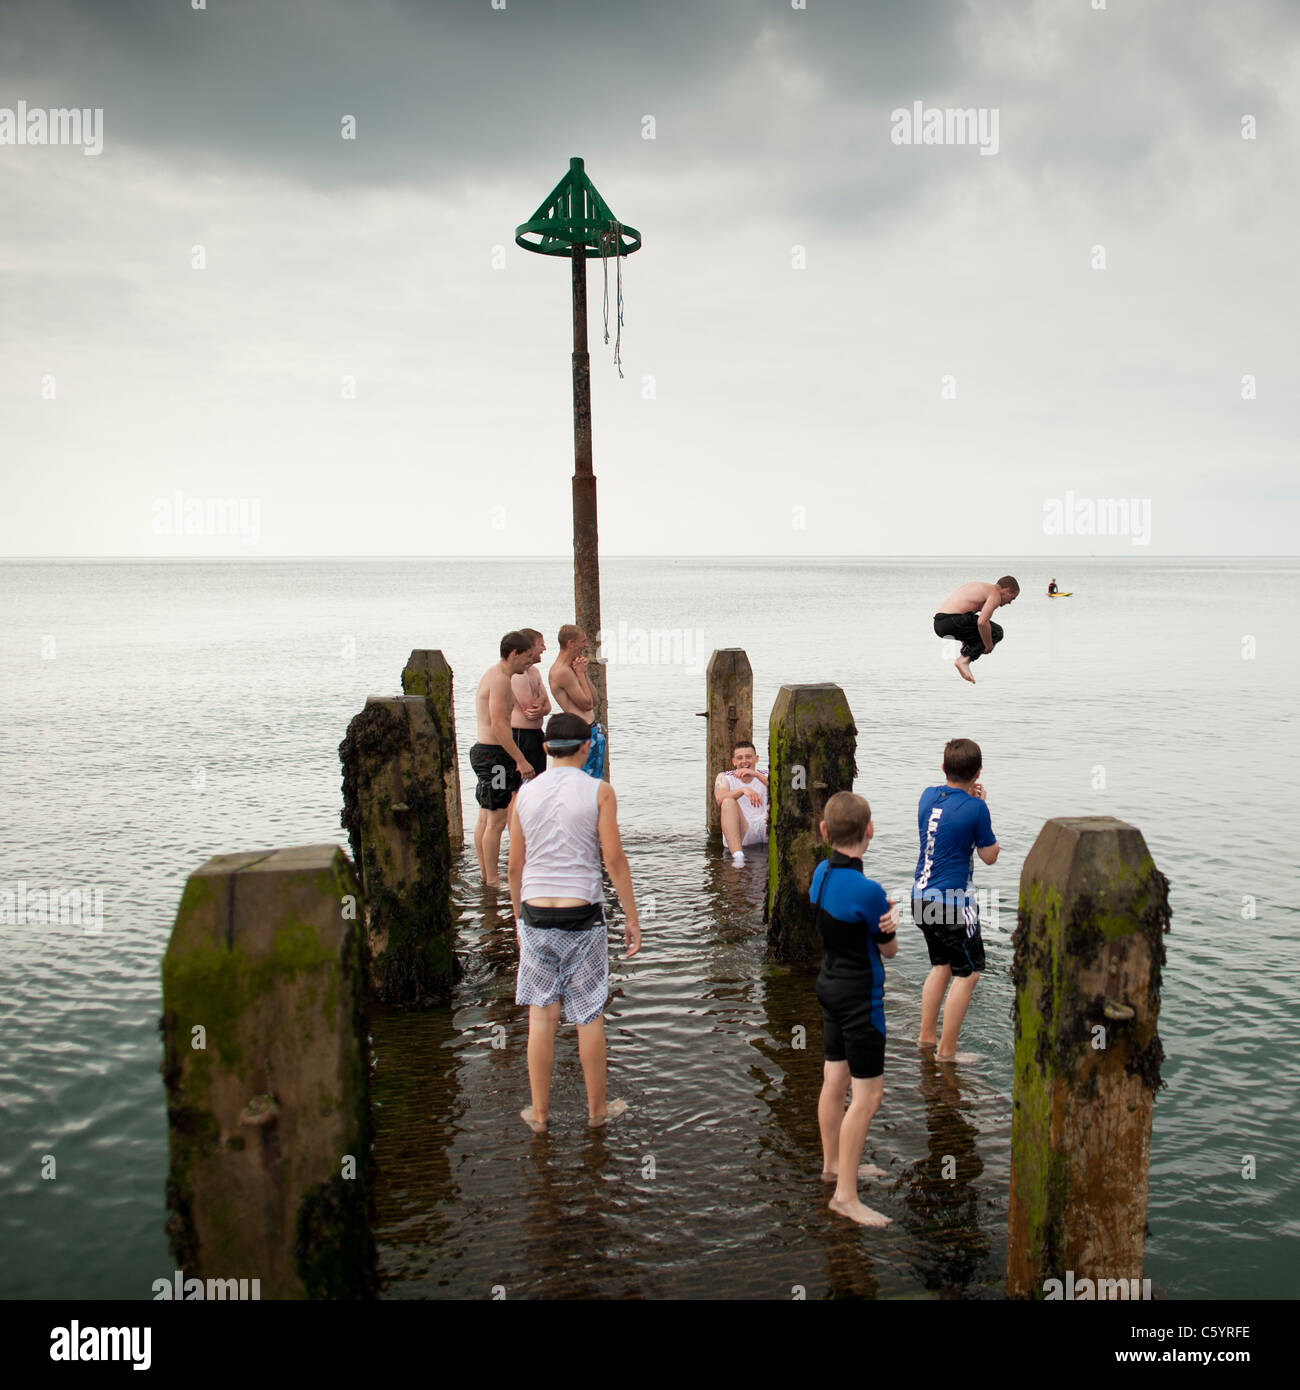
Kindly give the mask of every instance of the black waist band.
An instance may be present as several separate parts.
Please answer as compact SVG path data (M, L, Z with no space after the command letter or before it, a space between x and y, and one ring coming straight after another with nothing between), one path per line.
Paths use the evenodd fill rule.
M525 923L536 928L572 931L586 931L603 925L603 903L586 904L574 907L539 907L524 901L522 905L522 916Z

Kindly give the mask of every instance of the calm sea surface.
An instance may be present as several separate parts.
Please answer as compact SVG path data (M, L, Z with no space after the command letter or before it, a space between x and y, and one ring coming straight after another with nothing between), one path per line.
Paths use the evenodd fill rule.
M469 837L453 892L467 974L452 1008L374 1020L382 1267L388 1297L586 1296L822 1296L999 1297L1005 1252L1011 1081L1010 936L1022 860L1048 816L1111 813L1136 823L1172 885L1174 914L1160 1026L1168 1059L1154 1117L1146 1272L1168 1297L1294 1297L1300 1293L1295 949L1300 927L1294 793L1300 662L1290 620L1300 561L1056 561L1053 573L1075 596L1048 602L1046 561L1014 564L1025 593L999 616L1008 638L963 685L930 630L930 617L956 582L995 575L986 562L608 559L603 566L604 621L636 658L642 631L675 629L678 648L610 666L611 766L646 939L637 959L615 962L608 1026L612 1094L628 1098L632 1113L605 1136L588 1136L572 1028L561 1029L550 1140L533 1140L516 1116L527 1097L524 1010L514 1008L509 906L479 890ZM185 877L213 853L328 841L341 843L338 741L369 693L395 693L412 647L441 647L455 668L462 773L473 734L472 691L505 629L528 624L553 634L573 613L568 561L408 561L0 564L4 619L0 711L0 889L100 889L103 928L0 924L0 1297L144 1297L175 1268L163 1236L167 1130L159 1065L160 963ZM892 889L906 886L917 852L915 806L952 735L977 739L1002 859L976 878L1002 906L962 1038L983 1060L954 1079L913 1049L927 955L906 923L888 976L886 1093L867 1150L890 1175L863 1194L895 1223L869 1234L825 1214L816 1119L820 1025L811 979L765 965L761 861L732 869L703 835L703 666L714 647L744 646L754 667L759 746L780 683L825 680L845 687L859 730L857 788L872 801L877 831L866 869Z

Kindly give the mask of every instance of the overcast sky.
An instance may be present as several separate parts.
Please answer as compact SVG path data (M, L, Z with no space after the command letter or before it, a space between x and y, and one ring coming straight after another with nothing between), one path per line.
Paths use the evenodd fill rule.
M594 448L604 554L1297 554L1297 270L1300 7L1290 0L986 0L968 4L921 0L661 0L419 0L206 1L0 1L0 117L29 108L103 108L102 148L0 143L0 457L9 556L567 554L572 541L569 266L516 248L512 236L579 154L615 215L642 231L644 248L626 261L622 381L602 336L600 261L589 262ZM895 110L976 109L997 145L905 144ZM241 502L245 534L167 534L180 503ZM1086 527L1087 502L1134 499L1126 534L1052 534L1051 514Z

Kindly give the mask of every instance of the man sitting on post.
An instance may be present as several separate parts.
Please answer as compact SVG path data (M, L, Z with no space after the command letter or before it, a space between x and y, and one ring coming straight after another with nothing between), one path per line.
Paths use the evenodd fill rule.
M767 844L768 832L768 776L757 769L757 750L750 740L737 740L732 755L733 770L720 772L715 780L714 795L720 810L722 835L726 849L731 853L733 864L741 865L745 863L744 848Z

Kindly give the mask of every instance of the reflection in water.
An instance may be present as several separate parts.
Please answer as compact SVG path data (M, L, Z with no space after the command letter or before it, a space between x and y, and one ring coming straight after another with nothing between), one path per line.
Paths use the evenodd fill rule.
M912 1165L901 1180L918 1245L913 1262L928 1289L961 1295L989 1254L989 1239L980 1224L978 1180L985 1169L978 1150L978 1129L964 1115L964 1108L975 1109L975 1087L968 1076L953 1066L938 1063L929 1050L919 1056L928 1145L927 1156Z
M483 893L471 868L452 886L465 973L450 1009L380 1016L374 1019L379 1238L386 1297L627 1298L839 1298L924 1297L939 1292L995 1297L1000 1291L999 1245L987 1232L1005 1225L1005 1163L979 1151L990 1142L998 1149L1001 1103L986 1085L962 1099L909 1044L892 1036L916 1011L915 990L891 973L885 1104L872 1127L865 1156L890 1171L863 1195L895 1220L887 1230L867 1232L827 1211L816 1112L821 1080L821 1021L812 976L765 962L765 860L736 867L695 836L639 841L625 836L643 915L644 949L632 962L622 959L622 920L611 907L611 1000L607 1013L610 1094L627 1098L630 1113L608 1130L589 1131L574 1028L562 1023L557 1040L551 1132L533 1137L517 1115L527 1098L527 1014L513 1003L516 954L507 896ZM935 1177L944 1154L957 1157L957 1183Z

